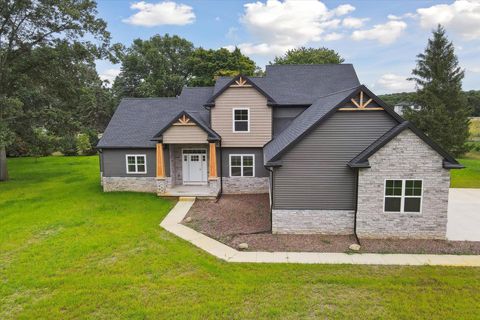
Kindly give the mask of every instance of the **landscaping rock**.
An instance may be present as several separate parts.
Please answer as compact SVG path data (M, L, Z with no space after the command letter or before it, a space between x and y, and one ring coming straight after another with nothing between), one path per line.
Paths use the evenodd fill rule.
M239 249L243 250L248 249L248 244L246 243L240 243L238 246Z
M350 250L355 251L359 251L361 247L359 244L351 244L349 247Z
M186 217L184 221L187 223L191 222L192 220L192 218L191 217L187 217L187 219Z

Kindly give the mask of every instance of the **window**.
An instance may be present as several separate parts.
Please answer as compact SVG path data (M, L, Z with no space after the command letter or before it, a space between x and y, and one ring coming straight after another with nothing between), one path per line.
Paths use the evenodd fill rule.
M384 211L387 212L420 213L421 212L422 192L422 180L386 180L385 185L385 192Z
M254 177L254 155L230 155L230 177Z
M126 163L127 173L133 174L138 173L145 174L146 172L146 156L144 155L126 155Z
M233 109L233 132L248 132L250 131L249 114L249 109Z

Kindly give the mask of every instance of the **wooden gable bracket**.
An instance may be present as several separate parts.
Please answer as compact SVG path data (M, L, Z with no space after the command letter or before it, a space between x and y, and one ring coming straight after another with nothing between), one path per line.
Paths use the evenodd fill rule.
M231 85L231 87L251 87L251 85L247 84L247 80L243 78L240 76L236 81L235 79L235 84Z
M190 123L190 118L189 118L185 115L182 116L182 117L177 120L179 121L173 124L174 125L180 126L191 125L195 125L195 123L191 122Z
M365 108L374 100L371 98L365 102L364 101L364 95L363 91L360 91L360 98L358 103L353 97L350 101L358 108L353 108L347 107L343 108L339 108L340 111L366 111L383 110L383 108L379 107Z

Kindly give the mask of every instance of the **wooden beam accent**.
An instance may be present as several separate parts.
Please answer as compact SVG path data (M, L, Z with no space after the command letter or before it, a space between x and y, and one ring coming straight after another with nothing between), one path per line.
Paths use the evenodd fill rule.
M361 108L361 106L356 102L354 98L353 99L352 97L351 102L359 108Z
M380 107L364 108L354 108L347 107L343 108L340 108L337 110L342 111L375 111L384 110L384 109Z
M214 180L218 178L217 171L217 165L216 148L216 144L214 143L209 143L209 180Z
M363 108L366 108L373 100L371 97L363 106Z
M157 143L156 146L156 177L161 179L166 177L165 176L164 155L163 152L163 144L161 143Z
M360 94L360 102L359 105L360 103L360 108L364 108L363 101L363 91L361 91Z

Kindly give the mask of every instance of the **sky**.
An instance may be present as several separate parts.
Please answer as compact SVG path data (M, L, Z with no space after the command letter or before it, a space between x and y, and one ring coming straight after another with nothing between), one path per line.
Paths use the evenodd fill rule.
M407 80L416 64L416 56L424 50L432 31L439 23L445 26L449 39L453 41L460 65L465 71L464 90L480 90L480 0L433 1L407 0L400 1L386 0L337 1L303 0L231 0L227 1L215 0L193 1L186 0L164 1L152 0L146 1L98 0L98 15L107 22L113 41L129 46L135 38L147 39L156 34L176 34L192 42L195 46L210 49L238 47L262 68L276 56L283 54L286 50L302 46L318 48L323 47L336 50L345 59L345 63L353 63L360 81L377 94L411 91L415 89L414 84ZM111 81L120 71L120 65L113 65L107 61L97 61L97 69L101 77Z

